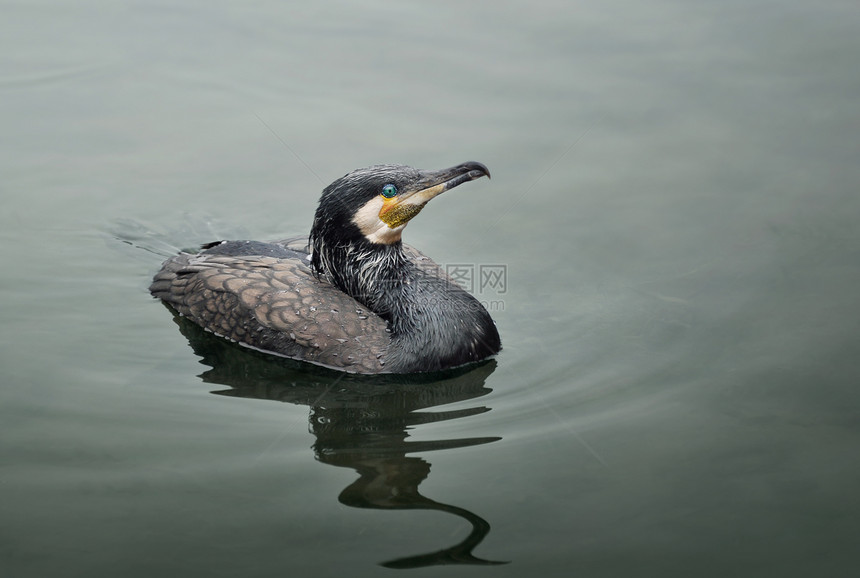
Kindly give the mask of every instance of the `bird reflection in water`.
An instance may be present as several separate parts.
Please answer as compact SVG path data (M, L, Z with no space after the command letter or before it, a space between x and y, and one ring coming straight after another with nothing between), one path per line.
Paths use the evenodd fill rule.
M246 350L207 333L183 317L176 316L175 320L202 363L212 367L200 376L204 382L230 386L229 390L213 392L220 395L280 401L310 406L310 429L316 438L313 448L317 459L326 464L354 469L360 477L341 492L337 499L345 505L358 508L401 510L429 510L449 513L467 521L473 527L467 538L454 545L434 552L382 562L383 567L410 568L449 564L495 565L507 563L477 558L472 552L490 532L490 525L485 519L463 508L435 501L420 494L417 488L430 473L430 463L410 454L480 445L497 441L500 437L478 437L432 441L408 441L408 430L418 425L466 417L486 412L489 408L479 407L448 411L419 411L429 408L480 397L490 392L483 384L496 367L493 360L440 374L403 376L358 376L316 369L312 371L305 365Z

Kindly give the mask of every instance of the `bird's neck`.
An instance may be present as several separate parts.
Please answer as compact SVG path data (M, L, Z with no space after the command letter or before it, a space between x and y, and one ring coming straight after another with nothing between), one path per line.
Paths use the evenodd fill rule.
M326 252L320 255L318 272L324 273L336 286L387 321L391 333L392 345L389 352L388 370L405 372L438 370L482 359L499 351L500 345L498 333L490 316L478 301L449 279L439 277L435 271L424 271L403 253L401 242L388 245L360 244L321 248Z
M403 252L401 244L382 245L365 242L353 242L342 244L317 243L314 247L312 262L316 273L324 276L335 286L390 322L390 317L397 312L393 308L397 303L402 281L408 279L411 264Z

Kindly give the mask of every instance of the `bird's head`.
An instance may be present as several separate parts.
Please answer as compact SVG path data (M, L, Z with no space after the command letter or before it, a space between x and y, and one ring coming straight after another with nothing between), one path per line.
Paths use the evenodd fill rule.
M353 171L335 181L323 191L311 231L314 269L320 272L323 268L324 252L351 245L388 246L400 243L402 232L408 222L434 197L461 184L490 174L486 166L477 162L466 162L450 168L439 170L422 170L400 165L378 165Z

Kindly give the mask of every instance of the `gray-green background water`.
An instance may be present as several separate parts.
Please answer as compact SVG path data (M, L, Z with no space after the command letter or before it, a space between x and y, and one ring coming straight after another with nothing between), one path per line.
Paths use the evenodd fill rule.
M401 565L476 558L510 563L488 566L445 565L410 572L422 576L847 576L858 570L860 523L860 298L860 146L860 14L854 2L433 2L435 3L3 2L0 23L0 469L0 563L4 576L377 576L396 572L379 564L406 559ZM507 287L484 288L506 347L494 363L442 384L403 386L356 382L266 362L192 333L190 342L145 288L167 252L220 238L270 239L307 232L322 186L354 168L387 161L437 169L467 160L483 161L494 174L434 201L406 230L405 239L443 264L507 266Z

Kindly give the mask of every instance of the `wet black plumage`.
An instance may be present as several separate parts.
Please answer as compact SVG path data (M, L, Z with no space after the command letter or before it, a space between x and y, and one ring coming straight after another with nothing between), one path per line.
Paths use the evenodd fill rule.
M196 254L182 253L167 260L149 288L152 294L203 328L241 344L270 353L356 373L412 373L442 370L487 358L501 350L500 338L493 320L481 304L447 276L433 261L401 241L400 235L407 222L433 197L462 183L490 174L483 164L470 162L439 171L423 171L399 165L380 165L352 171L323 190L308 243L298 238L276 242L234 241L211 243Z

